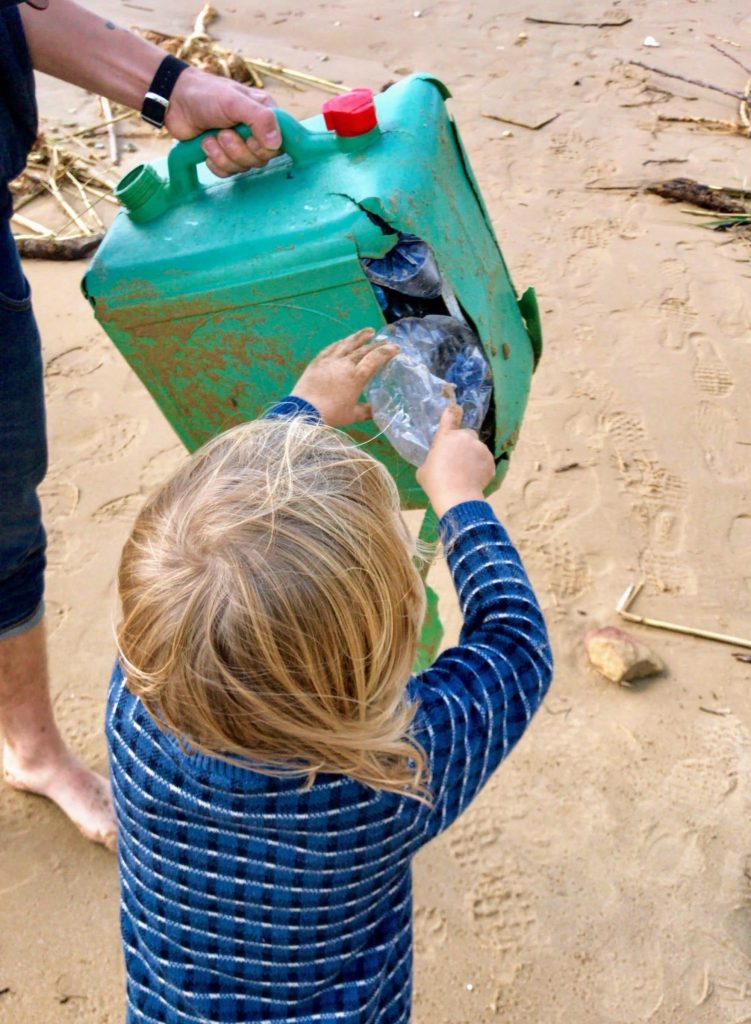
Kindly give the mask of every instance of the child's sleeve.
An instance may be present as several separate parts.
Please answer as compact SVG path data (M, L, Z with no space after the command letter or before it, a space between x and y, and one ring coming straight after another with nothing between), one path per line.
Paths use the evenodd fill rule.
M459 644L443 652L431 666L412 681L411 694L420 704L413 723L414 733L428 755L432 807L426 810L425 842L448 827L480 791L487 779L518 741L545 696L552 678L552 657L543 616L517 552L487 502L473 501L454 506L442 519L439 527L464 618Z
M289 418L300 416L314 423L322 423L321 416L317 409L310 403L303 399L293 395L289 395L273 404L263 415L263 419L272 419Z

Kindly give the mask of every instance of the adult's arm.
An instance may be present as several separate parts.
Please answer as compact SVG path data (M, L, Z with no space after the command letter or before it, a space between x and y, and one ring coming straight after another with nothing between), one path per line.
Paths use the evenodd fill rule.
M71 0L50 0L47 10L37 10L22 4L22 19L33 64L36 69L140 111L146 93L165 54L160 48ZM242 122L251 126L253 137L246 142L234 131L224 131L215 139L207 140L205 148L211 170L223 176L266 163L278 148L281 140L270 97L265 92L189 67L177 79L165 121L168 130L177 140L190 138L207 129L228 128Z

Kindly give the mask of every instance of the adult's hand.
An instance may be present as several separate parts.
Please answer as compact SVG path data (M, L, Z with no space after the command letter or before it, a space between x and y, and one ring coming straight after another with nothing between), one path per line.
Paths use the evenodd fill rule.
M274 104L268 93L194 68L189 68L181 73L174 88L164 125L173 137L180 140L189 139L208 129L223 129L214 137L206 139L203 144L209 169L218 176L224 177L255 167L263 166L278 150L281 144L281 136L273 110ZM248 124L253 134L246 140L230 128L239 123Z
M34 68L138 110L165 53L153 44L72 0L50 0L48 8L43 10L23 5L21 13ZM188 68L178 77L165 120L166 127L177 140L190 138L208 129L228 129L204 144L208 165L214 173L223 176L265 164L279 147L281 140L273 111L273 102L267 93L194 68ZM228 130L240 122L251 126L253 138L246 142L236 133Z

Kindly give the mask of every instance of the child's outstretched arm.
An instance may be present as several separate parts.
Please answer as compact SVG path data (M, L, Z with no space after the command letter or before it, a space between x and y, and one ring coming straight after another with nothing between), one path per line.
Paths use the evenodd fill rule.
M380 342L370 344L376 333L372 328L365 328L322 349L306 367L289 396L276 403L265 416L272 418L296 415L302 415L321 420L328 426L338 427L367 420L372 415L369 404L359 402L359 397L374 374L398 352L398 345Z
M420 703L413 727L428 756L433 805L425 814L425 841L443 830L464 810L519 739L544 698L552 677L552 660L544 619L518 554L482 493L494 475L493 457L474 432L460 429L461 411L451 406L444 416L426 462L417 475L440 519L440 530L465 620L458 646L445 652L411 684L413 695Z

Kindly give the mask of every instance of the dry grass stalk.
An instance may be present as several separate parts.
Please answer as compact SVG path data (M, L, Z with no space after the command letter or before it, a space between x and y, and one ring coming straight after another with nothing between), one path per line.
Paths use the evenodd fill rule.
M149 29L134 29L142 36L166 51L202 69L257 88L263 88L265 75L295 87L303 86L314 86L333 93L349 92L349 87L336 82L257 58L247 58L236 52L221 47L207 29L219 16L218 11L207 3L196 17L192 32L186 36L173 36L163 32Z

